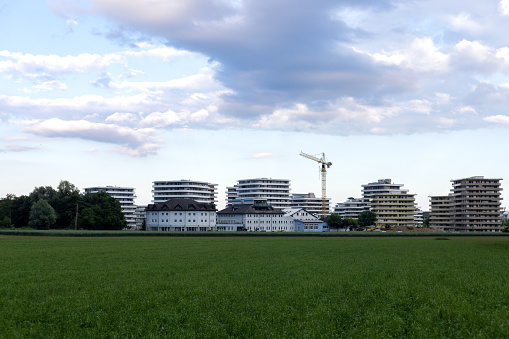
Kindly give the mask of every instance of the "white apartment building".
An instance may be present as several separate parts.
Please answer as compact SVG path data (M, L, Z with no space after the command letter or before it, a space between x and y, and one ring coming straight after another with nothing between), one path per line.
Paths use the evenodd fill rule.
M134 188L130 187L103 186L102 186L98 186L94 187L84 188L84 194L91 194L101 192L105 192L120 202L121 208L125 218L128 227L136 227L135 214L136 208L134 204L134 200L136 197Z
M372 195L379 194L396 193L401 194L401 193L405 194L409 191L406 189L402 189L403 184L398 184L392 183L392 179L380 179L376 182L374 182L363 185L361 185L362 189L362 196L365 201L369 203L369 200Z
M212 203L217 204L217 184L210 183L206 182L181 179L182 180L162 181L154 181L152 187L152 203L156 204L165 202L171 199L191 199L201 203Z
M342 219L350 218L353 219L358 219L359 214L365 211L369 210L368 202L361 198L357 198L349 197L346 202L341 203L337 203L334 208L334 212L342 217Z
M282 209L285 208L290 207L290 180L286 179L258 178L253 179L244 179L238 180L238 183L232 187L227 187L226 195L227 205L231 205L234 200L266 200L268 204L276 208Z
M234 202L229 206L217 213L217 231L243 231L278 232L289 232L294 231L294 220L291 216L287 216L282 210L275 208L264 200L255 200L250 203L238 202Z
M314 193L300 194L294 193L296 194L292 194L290 207L295 208L301 208L307 211L316 215L321 215L322 211L322 197L317 198ZM329 215L330 213L330 198L326 198L326 214Z
M135 219L136 229L141 229L144 219L146 222L146 210L147 206L143 205L136 205L135 208L135 216L134 214Z
M148 204L146 212L146 219L147 231L216 231L216 206L212 203L199 203L191 199L171 199L165 202L154 204Z

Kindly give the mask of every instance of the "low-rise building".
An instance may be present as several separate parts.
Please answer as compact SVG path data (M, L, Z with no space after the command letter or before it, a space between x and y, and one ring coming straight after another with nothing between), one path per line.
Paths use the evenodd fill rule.
M285 215L288 219L289 218L293 219L294 228L293 231L298 232L329 232L329 227L327 223L319 218L315 214L311 213L304 209L300 208L291 208L283 210Z
M289 232L294 230L293 218L285 216L283 211L268 204L266 200L240 200L231 202L233 203L217 213L217 231L240 231L242 230L249 231L274 232L281 231Z
M212 203L199 203L191 199L171 199L166 202L148 205L146 211L146 223L147 231L216 231L216 206Z

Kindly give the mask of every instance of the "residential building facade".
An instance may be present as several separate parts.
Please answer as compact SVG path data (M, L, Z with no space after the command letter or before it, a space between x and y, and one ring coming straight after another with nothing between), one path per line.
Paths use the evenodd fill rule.
M200 203L190 199L171 199L166 202L148 205L146 211L146 223L147 231L216 231L216 206L212 203Z
M146 210L147 206L143 205L136 205L135 208L135 229L141 229L142 227L143 221L146 221Z
M475 176L467 178L455 179L451 180L452 184L451 193L447 196L434 196L430 197L431 206L430 217L430 227L446 231L467 232L501 232L503 228L502 223L501 190L501 178L484 178L484 176Z
M293 219L294 228L293 231L298 232L328 232L329 228L327 222L322 220L314 214L302 208L291 208L283 210L286 217Z
M250 199L259 200L266 200L269 205L279 209L290 207L291 202L290 193L290 180L286 179L258 178L253 179L244 179L238 180L238 183L232 187L227 187L226 195L227 205L231 205L234 200L246 200Z
M415 220L415 213L416 209L415 196L414 194L391 192L392 193L376 194L370 195L370 210L376 214L377 218L377 226L387 227L410 226L417 226L417 222Z
M152 203L156 204L164 202L168 200L177 198L180 199L191 199L200 203L210 203L217 204L217 184L206 182L181 179L182 180L160 181L154 181L152 187Z
M231 202L233 203L217 213L217 227L218 231L242 231L279 232L290 232L294 230L294 225L293 218L287 217L283 211L271 205L265 200L255 200L250 203L245 201Z
M339 215L344 219L349 218L357 220L360 213L369 210L368 202L363 198L357 198L349 197L346 202L341 203L337 203L334 209L334 213Z
M321 197L316 197L314 193L300 194L294 193L291 197L291 201L290 208L301 208L307 211L316 215L322 215L322 206L323 202ZM327 198L325 202L326 204L326 214L329 215L330 213L330 198Z
M124 215L128 228L136 227L135 212L136 208L134 204L134 200L136 197L134 188L130 187L103 186L102 186L97 186L93 187L84 188L84 194L91 194L101 192L105 192L120 202L122 212Z

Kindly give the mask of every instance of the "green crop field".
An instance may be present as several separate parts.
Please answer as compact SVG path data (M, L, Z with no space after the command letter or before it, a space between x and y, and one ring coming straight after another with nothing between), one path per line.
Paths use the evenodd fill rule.
M414 238L249 237L31 237L0 235L0 338L32 337L104 338L127 337L373 337L473 337L496 338L509 337L509 237L484 237Z

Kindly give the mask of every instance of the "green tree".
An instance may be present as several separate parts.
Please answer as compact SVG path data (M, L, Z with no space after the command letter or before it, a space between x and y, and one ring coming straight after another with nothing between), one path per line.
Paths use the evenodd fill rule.
M345 221L346 227L352 227L350 226L357 227L358 227L358 220L351 218L346 218Z
M56 213L49 203L45 199L41 199L34 203L30 209L29 220L28 226L33 228L40 229L48 229L53 226L56 221L57 217Z
M142 231L146 231L146 219L143 219L140 230Z
M429 222L430 224L430 218L428 217L424 219L423 222L422 227L424 228L428 228L430 227Z
M343 223L342 219L340 215L335 213L333 213L328 217L327 221L327 225L328 224L330 228L337 228L335 229L342 227Z
M27 226L29 222L29 217L30 211L32 204L31 200L27 195L23 195L16 198L12 201L11 211L12 211L11 221L15 228L18 228Z
M57 198L57 192L50 186L41 186L39 187L35 187L33 191L31 192L29 196L32 204L42 199L49 203L49 204L53 206Z
M98 230L123 230L127 225L124 215L122 212L120 202L105 192L97 192L99 193L86 194L84 195L80 204L80 208L78 224L79 228L83 229Z
M1 223L0 224L0 228L10 228L12 226L11 221L11 220L8 216L4 216L4 217Z
M360 213L358 217L358 222L359 226L364 227L370 226L375 224L377 218L375 213L371 211L364 211Z
M77 206L82 199L79 189L74 185L68 181L62 180L59 184L56 191L56 198L53 205L57 214L57 220L54 227L58 229L70 228L74 228L76 211Z
M503 232L509 232L509 219L504 219L502 222Z

